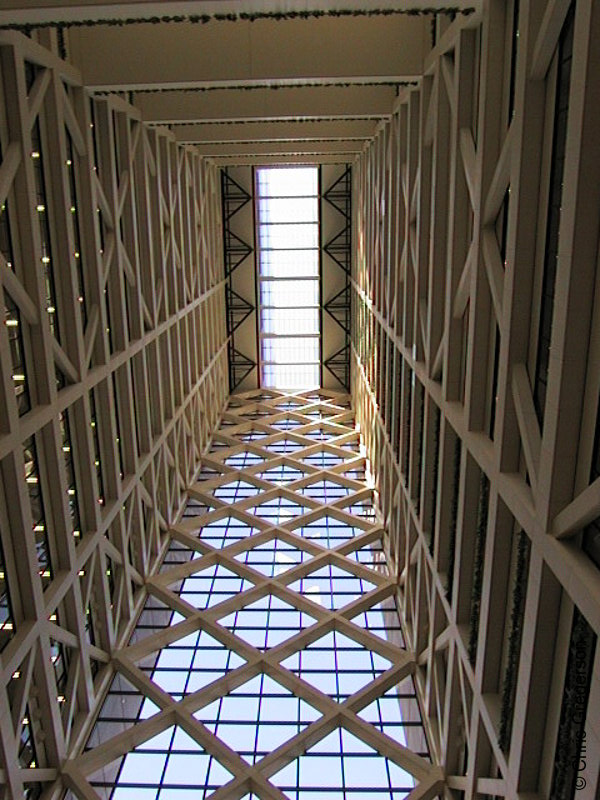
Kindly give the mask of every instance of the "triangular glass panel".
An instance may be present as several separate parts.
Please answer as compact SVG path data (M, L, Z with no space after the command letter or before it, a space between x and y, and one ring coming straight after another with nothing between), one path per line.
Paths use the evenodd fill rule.
M310 511L310 509L285 497L276 497L271 500L247 509L247 511L263 519L270 524L274 525L284 523L289 520Z
M310 558L310 554L279 538L275 538L254 547L235 556L237 560L244 563L268 577L275 577L283 573L292 567Z
M180 727L172 726L151 738L124 756L105 766L90 777L90 782L102 798L114 800L134 800L155 798L160 789L160 797L188 799L193 796L205 798L232 779L233 775Z
M315 540L321 545L330 548L336 547L344 541L365 533L362 529L351 526L329 515L326 515L306 525L295 528L293 532L305 538Z
M218 699L196 712L194 716L250 764L255 763L272 751L298 734L309 724L321 716L318 711L267 675L261 673L227 695Z
M269 434L263 431L252 430L244 434L239 437L241 440L246 442L258 440L266 438Z
M400 624L400 617L393 595L359 614L352 619L355 624L363 628L373 634L399 647L405 647L405 643Z
M205 631L200 629L183 637L142 659L137 666L146 672L153 682L177 700L188 694L195 692L245 663L243 659Z
M228 456L223 462L228 466L240 469L246 468L264 461L262 457L250 451L244 451Z
M260 494L262 490L251 484L242 480L236 480L218 487L213 490L213 496L227 503L234 503L247 498Z
M326 480L320 480L298 489L297 491L310 498L325 503L330 503L353 494L356 490L344 486L334 481L328 479Z
M104 700L98 718L85 748L91 749L107 741L116 735L134 726L139 720L148 718L161 710L122 675L118 672L113 679L109 691Z
M400 744L425 758L429 759L428 748L423 728L421 714L416 695L413 678L409 676L358 712L358 716L374 725L374 727Z
M213 509L207 503L194 497L188 497L187 503L183 513L183 519L200 518L210 512Z
M377 540L346 554L347 557L363 565L386 575L388 574L387 568L387 564L382 546L382 539Z
M364 467L356 467L352 469L344 472L343 475L348 478L359 481L365 481L365 471Z
M254 584L238 575L220 564L216 564L194 573L185 579L178 590L179 596L199 610L203 610L214 606L253 587Z
M297 410L302 403L298 401L289 400L278 404L274 407L279 411L288 411L293 410L291 411Z
M324 451L320 451L309 454L301 459L303 462L312 466L322 469L328 469L344 462L345 458L337 454Z
M160 568L161 573L181 564L186 563L201 554L201 550L194 550L175 539L171 539L170 545L164 560Z
M373 589L375 584L352 574L332 564L328 564L290 584L289 588L306 596L311 600L330 610L337 610L352 602Z
M279 430L289 430L294 429L304 424L298 420L294 419L287 418L282 420L270 422L269 424L270 426Z
M182 621L184 617L174 610L164 602L153 595L149 594L136 626L130 640L130 644L140 641L158 631Z
M372 499L367 499L344 507L344 511L353 515L369 521L370 522L374 522L376 517Z
M199 532L199 537L205 542L215 548L220 549L242 539L244 539L259 531L233 516L227 516L203 526Z
M276 467L273 467L258 474L258 477L279 485L283 485L300 479L305 476L305 473L300 470L286 464L282 464Z
M269 779L286 795L293 800L311 796L333 800L344 800L355 797L382 797L398 800L405 797L416 785L413 776L343 728L337 728Z
M278 455L294 453L306 447L306 445L290 439L285 439L266 445L265 448L271 453L278 454Z
M275 595L270 594L219 620L220 624L227 628L242 639L258 649L267 650L287 640L315 621L313 617L305 612L300 611Z
M393 664L389 660L366 648L354 640L335 630L328 633L302 650L295 653L283 661L282 665L314 687L339 702L343 702L350 696L359 691L389 668Z
M306 437L314 440L323 441L327 441L333 438L338 434L334 433L330 433L320 428L311 430L301 434Z

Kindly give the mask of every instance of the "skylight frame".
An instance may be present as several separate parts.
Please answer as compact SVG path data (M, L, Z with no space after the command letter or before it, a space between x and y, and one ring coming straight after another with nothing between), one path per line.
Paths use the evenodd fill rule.
M320 168L316 165L299 164L258 167L254 169L256 244L256 278L259 378L259 386L293 391L305 391L320 388L322 381L322 349L321 212L320 207L321 181ZM287 248L275 236L274 241L269 241L269 235L280 227L313 226L312 242L310 246L294 246L293 240ZM312 186L306 192L283 191L277 179L284 172L312 172ZM313 297L301 304L288 303L285 296L273 298L287 282L291 293L303 284L313 284ZM294 222L290 221L292 214L277 207L277 200L284 204L294 200L307 209L306 201L313 200L312 216ZM298 269L287 273L286 267L293 266L293 254L315 254ZM273 185L263 180L264 176L272 176ZM280 275L274 265L274 261L279 261ZM272 252L280 255L279 259L273 259ZM286 344L290 350L286 357ZM269 200L275 207L269 208Z

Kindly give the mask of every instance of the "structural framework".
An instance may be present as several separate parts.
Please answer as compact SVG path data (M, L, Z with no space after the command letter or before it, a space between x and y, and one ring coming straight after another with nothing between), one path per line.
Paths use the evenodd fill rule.
M409 646L415 651L429 737L435 760L444 765L450 790L466 795L516 796L527 791L554 798L596 798L600 768L600 650L596 644L600 625L598 434L598 264L600 181L598 142L600 5L588 2L489 2L484 12L447 30L428 58L420 87L400 92L392 114L354 167L353 399L378 486L393 559L400 573L401 611Z
M272 391L232 397L209 452L203 456L199 480L191 485L184 517L169 529L169 548L160 572L147 581L148 597L130 643L111 653L115 676L83 755L69 760L61 772L73 798L183 797L194 792L215 798L283 798L361 796L364 792L384 798L437 796L442 786L442 771L431 764L411 677L416 662L404 644L395 602L396 580L387 570L383 534L347 397L328 393L289 395Z
M77 71L26 37L0 33L0 287L6 315L0 329L0 647L1 651L0 724L1 795L6 798L39 797L44 790L60 795L60 782L54 786L61 762L85 743L81 738L110 681L111 652L127 640L145 598L144 581L164 555L166 531L181 511L187 489L228 395L218 171L193 152L178 145L168 131L151 131L140 122L140 113L117 97L93 100L80 84Z

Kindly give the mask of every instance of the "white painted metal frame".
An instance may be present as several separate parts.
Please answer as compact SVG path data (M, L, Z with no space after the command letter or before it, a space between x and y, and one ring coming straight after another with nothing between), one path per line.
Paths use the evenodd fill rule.
M1 538L14 632L0 654L0 796L23 798L25 785L38 784L52 797L61 794L60 768L64 760L81 749L90 720L111 676L111 652L126 641L145 596L144 583L156 569L167 542L166 532L179 513L202 452L218 420L228 393L225 337L218 172L191 150L180 147L168 131L145 128L136 109L115 97L91 100L74 69L20 33L0 33L0 201L9 220L12 245L11 261L0 255L0 284L17 309L31 409L19 416L7 326L0 326L0 404ZM52 567L41 569L36 547L29 490L32 484L43 499L35 502ZM19 762L22 732L27 727L36 752ZM53 268L55 304L50 311L44 267ZM33 436L38 463L24 462L23 444ZM34 161L42 163L45 198L40 204ZM31 132L39 130L39 151L33 149ZM78 502L79 527L75 529L73 503ZM78 285L78 263L82 264L83 288ZM64 420L68 417L69 440L66 444ZM39 225L43 207L48 228ZM65 671L57 687L58 667ZM74 477L67 475L71 460Z
M600 511L598 481L588 485L598 403L597 294L600 168L597 161L600 85L597 76L600 9L592 0L577 1L552 344L543 430L535 414L530 375L534 375L530 339L537 341L543 238L535 226L547 205L554 59L569 3L558 0L521 0L516 40L512 28L512 3L490 0L481 13L452 24L431 54L420 87L400 94L390 123L384 123L355 166L355 261L353 267L353 399L378 486L402 593L408 641L416 653L420 688L436 760L445 768L449 787L469 798L481 794L510 797L529 791L549 796L570 632L569 613L575 604L597 636L600 632L600 574L579 545L581 531ZM499 746L502 677L514 567L514 540L524 530L531 549L510 747ZM600 765L600 654L597 648L586 722L586 766L578 798L593 798L598 790ZM469 610L481 480L490 481L474 660L469 659ZM511 48L515 40L514 115L510 118ZM497 381L494 385L494 330L498 329Z
M60 776L75 798L97 800L99 796L87 778L173 724L178 725L231 772L235 778L211 795L215 800L235 800L252 792L264 800L284 800L285 796L268 778L335 729L341 726L413 775L418 783L406 800L426 800L439 795L443 782L441 770L385 735L357 715L360 709L413 672L416 666L412 653L352 622L352 617L396 593L396 578L368 568L350 556L353 551L381 539L383 532L380 519L368 520L347 510L352 504L375 499L367 483L343 475L347 472L367 467L346 397L327 390L290 394L267 389L236 394L223 416L224 427L216 434L220 447L204 453L202 479L190 486L189 495L204 506L200 516L189 516L170 526L169 537L197 552L198 556L146 579L146 590L185 620L152 633L128 647L124 642L111 652L111 675L120 672L135 688L159 707L160 711L65 763ZM195 712L263 671L318 710L323 715L299 734L251 766L193 716ZM392 661L392 667L342 703L338 703L281 665L282 660L335 629ZM247 661L244 665L177 702L136 665L149 654L197 630L204 630ZM271 650L259 651L218 623L221 618L271 593L315 618L316 622ZM329 563L375 584L374 589L335 612L288 588L294 581ZM178 596L176 587L182 579L218 563L254 583L253 587L202 612ZM270 577L234 557L269 541L276 536L300 550L309 557L286 572ZM329 514L363 532L331 549L314 539L306 539L295 530ZM256 530L255 534L216 549L198 535L199 527L233 515ZM309 508L303 515L289 518L274 525L247 509L281 496ZM349 494L331 502L320 502L301 493L302 488L321 480L332 481L350 489ZM261 493L232 502L222 500L212 491L237 480L256 486ZM261 478L259 474L284 464L305 474L284 485ZM302 459L322 451L344 458L338 465L325 469L308 464ZM247 467L228 466L228 458L250 451L263 459ZM302 446L291 454L279 455L267 447L289 439ZM278 428L276 424L286 418L301 423L291 431ZM249 443L244 437L254 429L266 435ZM327 434L323 442L308 435L321 427ZM311 412L323 412L325 419L309 416ZM289 410L281 407L290 401L295 405ZM248 416L260 412L258 420Z

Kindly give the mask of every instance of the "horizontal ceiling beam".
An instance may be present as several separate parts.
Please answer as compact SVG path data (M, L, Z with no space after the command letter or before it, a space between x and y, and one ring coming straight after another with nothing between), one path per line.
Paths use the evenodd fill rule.
M298 122L284 121L274 122L253 122L224 124L195 124L173 125L171 129L178 141L198 144L219 143L238 143L256 141L291 141L317 139L368 139L374 135L377 125L377 120L363 120L347 121L341 120Z
M23 24L46 22L70 22L86 20L115 19L142 19L150 17L231 14L267 14L296 12L300 13L325 7L330 12L338 12L362 10L369 5L365 0L329 0L326 4L322 2L308 3L304 0L286 0L280 3L269 0L204 0L200 3L196 0L130 0L124 3L117 0L81 0L71 2L52 0L4 0L0 14L0 24L17 21ZM401 4L396 0L378 0L376 11L389 11L412 12L450 7L460 10L481 7L481 0L455 0L450 3L443 0L405 0Z
M287 163L318 164L336 164L353 162L358 154L354 152L324 153L287 153L284 158L281 153L276 153L257 155L248 155L232 153L225 156L218 156L211 159L215 164L222 167L253 165L261 166L265 165Z
M145 121L167 124L181 122L228 120L257 120L266 121L284 118L352 118L379 118L390 115L397 90L392 86L348 86L344 87L322 87L193 91L163 91L151 93L137 92L132 96L133 103L141 110Z
M139 87L191 86L195 83L218 82L297 80L304 82L314 80L379 79L411 80L421 74L425 56L431 47L429 18L402 15L391 17L350 17L314 19L240 21L236 22L212 21L207 24L181 23L143 23L119 26L101 25L69 28L67 41L69 58L81 70L85 85L98 89L123 90Z
M308 140L284 141L260 141L240 143L208 143L196 145L197 151L202 155L211 157L225 155L234 155L285 154L296 152L311 154L338 152L358 154L362 150L366 139L359 139Z

